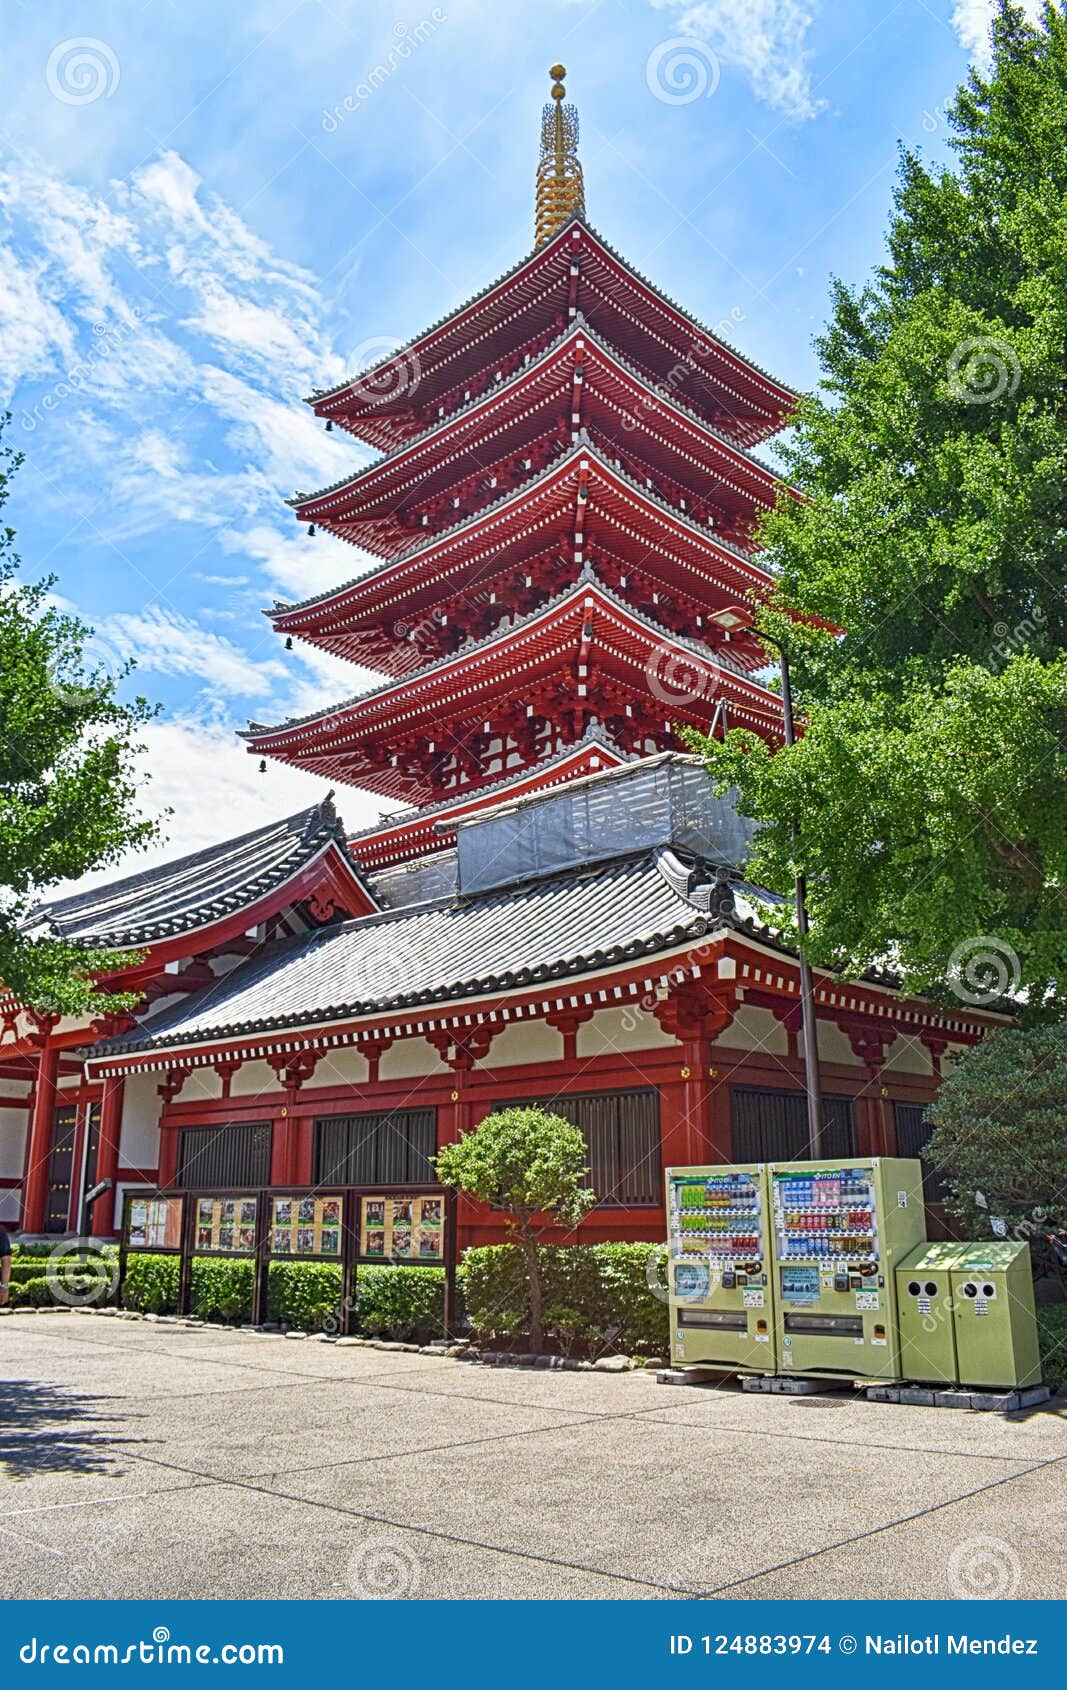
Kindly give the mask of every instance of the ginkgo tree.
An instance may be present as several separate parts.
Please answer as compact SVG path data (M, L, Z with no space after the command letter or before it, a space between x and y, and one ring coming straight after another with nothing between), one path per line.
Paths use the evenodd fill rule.
M992 70L971 75L950 109L952 166L937 169L904 152L883 263L862 289L835 284L830 323L817 344L823 374L818 391L801 402L787 453L789 477L803 497L782 496L760 533L776 590L756 622L788 651L802 732L795 747L772 753L754 734L733 729L722 743L700 741L717 784L738 787L743 809L761 823L749 874L778 893L789 892L798 863L808 879L811 960L852 970L892 961L910 989L936 990L946 979L966 1002L990 1003L1007 992L1040 1012L1062 1012L1067 984L1067 17L1061 0L1035 24L1002 0L994 17Z
M31 583L21 579L12 529L0 527L0 982L22 1002L44 1011L78 1014L126 1005L127 998L101 989L100 978L127 956L70 945L44 931L26 930L26 917L49 888L115 862L123 853L156 837L159 823L140 812L137 766L141 730L156 712L141 696L123 702L118 692L132 665L107 666L93 660L90 629L55 602L53 576ZM0 510L21 458L0 437Z

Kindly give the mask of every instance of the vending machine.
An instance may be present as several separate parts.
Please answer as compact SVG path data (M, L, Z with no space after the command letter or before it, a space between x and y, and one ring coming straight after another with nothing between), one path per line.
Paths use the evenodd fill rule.
M771 1245L766 1165L718 1165L669 1169L666 1174L671 1348L675 1365L702 1365L730 1371L776 1373L773 1296L770 1267Z
M772 1274L779 1370L790 1373L891 1380L900 1376L895 1269L905 1254L925 1237L921 1163L911 1159L876 1158L769 1164L773 1254Z
M1006 1389L1024 1388L1041 1382L1041 1367L1029 1247L1026 1243L1006 1241L971 1242L959 1241L926 1246L908 1256L897 1270L902 1372L904 1379Z

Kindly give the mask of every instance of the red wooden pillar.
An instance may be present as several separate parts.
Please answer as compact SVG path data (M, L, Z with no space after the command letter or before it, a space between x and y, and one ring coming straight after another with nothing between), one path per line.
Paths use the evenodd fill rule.
M710 987L694 979L675 986L653 1011L663 1030L674 1035L680 1043L678 1077L663 1086L662 1156L665 1166L695 1165L721 1159L722 1123L713 1117L712 1100L711 1047L733 1019L736 1001L733 993Z
M272 1129L271 1165L270 1176L272 1185L306 1185L311 1183L313 1122L311 1118L299 1115L296 1108L298 1093L303 1083L313 1075L321 1054L315 1051L302 1051L270 1056L266 1059L284 1087L284 1103L275 1116Z
M849 1038L853 1053L865 1063L868 1084L861 1095L861 1119L859 1125L859 1148L862 1155L874 1157L891 1154L895 1141L895 1126L890 1117L887 1091L882 1082L882 1072L888 1049L897 1036L896 1029L882 1025L874 1026L841 1020L840 1024Z
M104 1080L102 1093L96 1176L98 1182L109 1178L113 1188L94 1201L89 1226L93 1236L112 1236L115 1231L115 1186L118 1171L121 1124L124 1094L124 1077L114 1076Z
M22 1218L22 1231L34 1234L43 1232L49 1166L51 1154L60 1052L57 1047L47 1045L47 1028L41 1035L41 1046L37 1062L37 1072L24 1166Z

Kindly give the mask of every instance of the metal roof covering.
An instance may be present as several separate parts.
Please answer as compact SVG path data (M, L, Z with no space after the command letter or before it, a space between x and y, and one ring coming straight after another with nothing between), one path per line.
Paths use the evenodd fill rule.
M284 885L333 843L355 884L370 898L347 851L345 830L333 807L332 794L318 804L241 836L134 875L39 905L26 921L27 932L59 938L83 948L132 949L207 927Z
M656 850L472 898L452 897L363 918L267 948L216 982L128 1035L95 1046L93 1061L115 1054L169 1049L218 1038L276 1029L328 1024L343 1018L521 987L636 960L703 936L719 917L713 914L716 876L686 892L692 873L671 850Z

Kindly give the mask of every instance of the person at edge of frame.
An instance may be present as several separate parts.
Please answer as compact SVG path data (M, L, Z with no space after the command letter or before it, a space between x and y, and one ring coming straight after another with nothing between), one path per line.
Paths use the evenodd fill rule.
M9 1296L9 1284L11 1272L12 1252L11 1244L8 1234L0 1225L0 1308L7 1304Z

